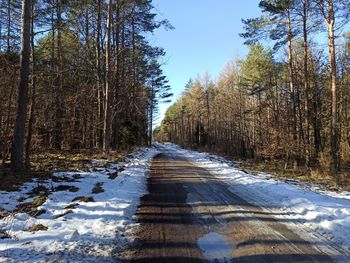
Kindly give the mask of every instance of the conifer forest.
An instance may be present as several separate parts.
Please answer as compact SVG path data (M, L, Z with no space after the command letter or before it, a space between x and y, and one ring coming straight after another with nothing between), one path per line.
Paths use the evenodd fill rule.
M183 263L233 262L238 263L350 262L350 0L0 0L0 262L40 263L44 262Z
M153 46L147 39L148 34L160 27L171 29L171 24L166 20L158 20L150 0L134 1L91 1L87 0L77 1L54 0L50 1L32 0L23 1L15 0L1 0L0 5L0 94L2 102L0 106L0 155L4 166L11 158L13 170L22 170L30 161L30 156L32 151L95 149L121 149L136 145L144 145L148 144L152 129L152 120L157 111L157 104L171 96L170 88L162 71L159 60L166 52L160 47Z
M165 53L162 47L153 46L148 36L161 27L171 30L173 26L165 19L159 20L151 0L133 1L92 1L36 0L30 1L2 0L0 4L1 17L0 24L0 92L2 100L0 107L0 156L4 167L10 159L13 170L20 170L29 165L31 152L53 150L101 149L105 151L123 149L136 145L145 145L152 143L153 123L159 103L170 101L172 94L167 78L163 73L160 62ZM296 1L266 1L258 3L263 15L259 17L242 19L242 38L250 48L247 56L228 63L214 81L207 74L189 81L183 93L168 110L162 124L155 130L156 138L241 159L272 160L281 161L286 168L302 166L331 173L335 178L349 173L350 151L350 102L349 83L350 60L349 5L347 0L321 1L300 0ZM322 36L328 40L326 44L317 43Z
M160 128L156 130L158 137L175 142L187 147L194 147L240 159L253 159L269 162L276 160L285 169L289 168L306 167L306 173L333 175L333 179L349 178L350 144L350 41L349 26L350 12L348 1L310 1L306 0L292 1L267 1L260 1L259 6L263 14L259 17L242 19L243 27L241 36L249 47L248 56L227 63L220 74L213 81L207 74L189 81L183 94L168 110ZM317 41L323 38L327 39L326 44Z

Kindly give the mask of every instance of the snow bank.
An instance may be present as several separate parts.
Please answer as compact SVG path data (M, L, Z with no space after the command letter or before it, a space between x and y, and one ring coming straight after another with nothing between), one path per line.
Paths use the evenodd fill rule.
M238 164L214 155L181 149L178 145L171 144L158 145L158 147L168 151L176 152L184 156L190 161L208 170L214 175L221 179L229 185L229 189L249 202L260 206L266 209L278 211L284 213L276 213L278 217L283 218L294 219L289 221L299 222L313 232L335 242L348 251L350 248L350 192L338 192L340 193L319 190L315 187L301 183L297 184L280 181L265 173L261 173L255 176L239 169Z
M19 192L0 192L0 207L4 209L2 213L14 210L19 203L32 201L28 194L34 187L43 186L51 190L61 186L74 186L73 191L65 190L51 192L48 196L47 201L37 208L45 212L39 216L33 217L26 213L17 213L0 219L0 262L106 262L113 261L113 253L129 242L124 235L135 223L132 218L138 206L140 197L147 192L146 181L151 161L158 151L153 148L145 148L133 154L123 163L114 164L110 162L108 167L102 167L102 161L94 160L88 172L63 172L55 173L56 178L65 178L60 182L49 180L42 182L36 181L23 185ZM26 230L39 224L44 225L48 229L32 233ZM92 190L96 184L102 185L104 192L93 194ZM79 197L92 197L94 201L86 202L73 199ZM119 170L117 177L113 179L110 175L115 173Z

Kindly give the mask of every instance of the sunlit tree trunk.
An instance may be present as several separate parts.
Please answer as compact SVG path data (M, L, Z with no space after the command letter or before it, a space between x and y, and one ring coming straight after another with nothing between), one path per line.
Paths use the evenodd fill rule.
M339 129L337 103L337 95L336 72L336 62L335 43L334 28L335 22L335 18L333 0L319 0L321 11L328 29L328 36L329 58L330 89L331 91L331 134L330 138L331 150L331 171L334 176L336 175L339 169Z
M311 152L310 143L310 120L309 99L309 84L308 63L308 31L307 27L308 11L308 1L310 0L303 0L303 37L304 59L304 79L305 101L305 153L306 165L309 166L310 162L310 156Z
M288 66L290 79L289 82L291 95L292 109L292 132L293 140L296 141L297 139L297 127L296 114L295 91L294 78L293 63L292 42L292 37L293 39L291 28L291 17L290 10L288 10L287 26L288 30Z

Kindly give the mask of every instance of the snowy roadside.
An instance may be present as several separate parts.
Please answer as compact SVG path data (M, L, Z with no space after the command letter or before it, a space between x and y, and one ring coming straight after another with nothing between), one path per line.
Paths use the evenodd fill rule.
M253 175L239 169L239 165L221 157L195 151L185 150L176 145L167 143L157 145L158 147L171 152L176 152L184 156L190 161L198 166L205 168L223 181L228 184L229 190L243 198L247 201L275 212L278 218L291 219L300 223L309 231L334 242L340 246L345 250L350 251L350 192L334 192L318 190L307 185L284 182L273 178L269 175L264 173Z
M150 165L153 158L158 152L153 148L145 148L128 156L125 162L115 163L98 160L93 160L88 172L55 172L52 180L36 181L24 184L19 192L8 192L0 191L0 242L0 262L114 262L113 255L130 241L124 236L135 224L132 218L137 209L140 199L147 191L146 181ZM6 214L20 207L24 208L33 200L36 205L24 212Z

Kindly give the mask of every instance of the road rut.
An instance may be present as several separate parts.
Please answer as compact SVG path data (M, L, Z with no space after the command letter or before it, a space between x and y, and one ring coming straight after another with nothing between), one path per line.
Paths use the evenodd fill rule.
M148 182L148 194L143 197L136 217L140 227L136 230L137 242L123 254L124 261L133 262L275 262L333 262L332 258L321 251L322 242L308 242L286 227L282 219L277 220L273 213L249 203L228 189L226 184L218 179L203 168L198 167L186 160L183 156L168 152L164 152L158 155L153 161Z

